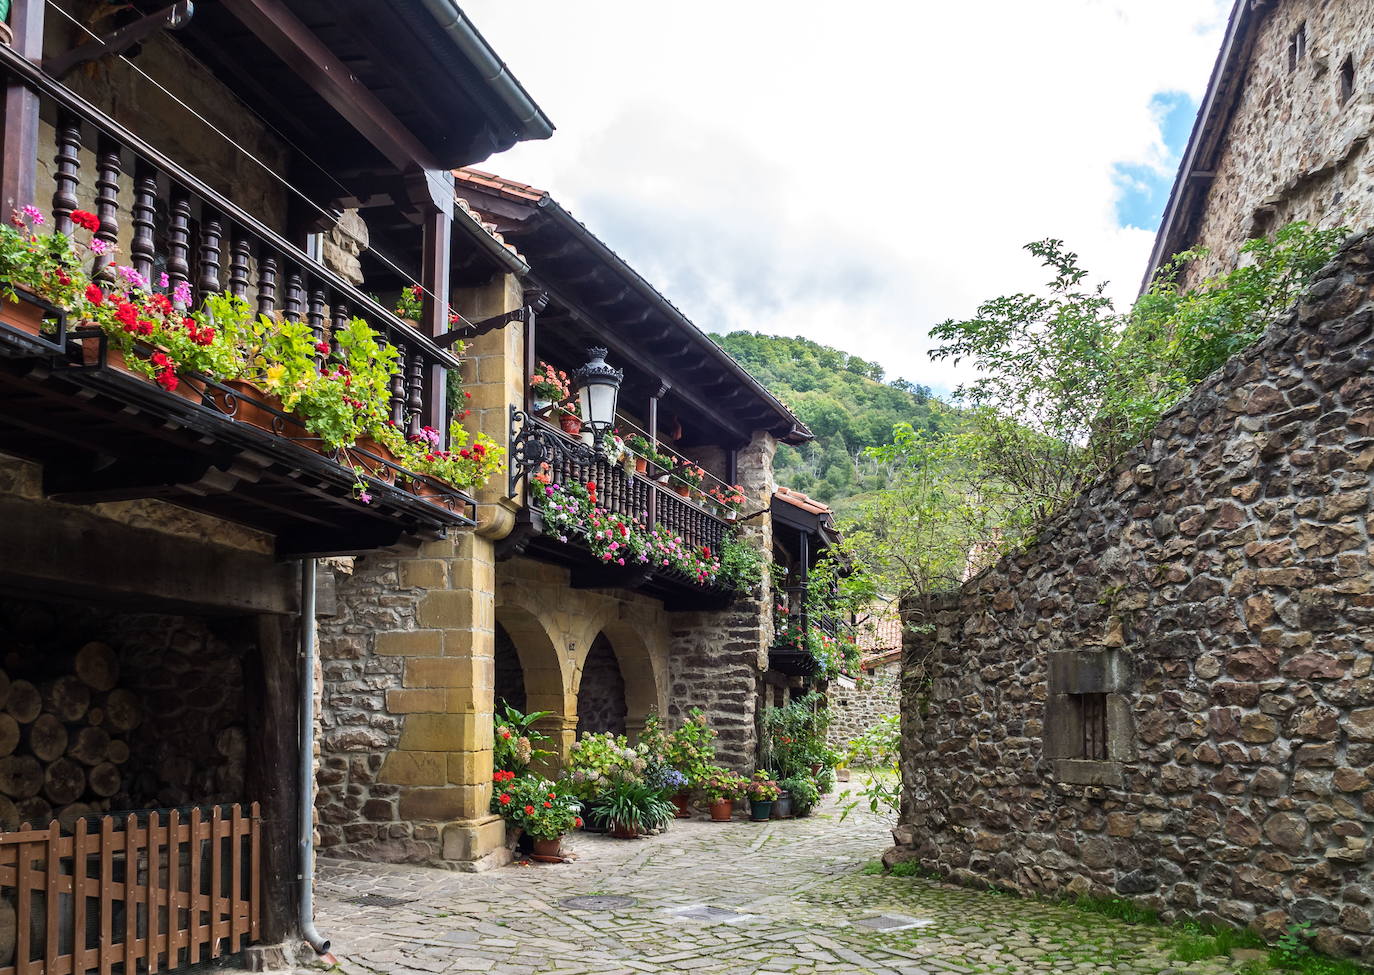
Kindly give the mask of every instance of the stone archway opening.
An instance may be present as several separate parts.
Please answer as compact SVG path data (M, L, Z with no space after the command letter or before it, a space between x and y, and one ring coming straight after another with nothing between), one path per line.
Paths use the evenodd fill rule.
M627 717L626 686L615 650L610 640L602 633L597 636L591 645L584 663L577 698L577 735L605 732L625 734Z
M494 702L497 712L501 713L507 705L521 712L528 711L524 674L517 647L509 632L498 622L495 627L494 654Z

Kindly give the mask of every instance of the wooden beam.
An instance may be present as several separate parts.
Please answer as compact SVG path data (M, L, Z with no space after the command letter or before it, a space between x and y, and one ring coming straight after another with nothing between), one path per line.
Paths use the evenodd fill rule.
M287 66L305 81L400 171L413 169L438 170L443 169L430 152L309 28L292 13L283 0L221 0L221 4L261 40Z
M0 219L7 219L12 211L38 202L35 198L38 162L39 96L13 78L6 86L4 96L3 169L0 173ZM41 61L45 0L13 0L9 21L14 35L12 47L19 54L35 63Z
M88 510L53 503L0 498L0 550L7 554L0 568L0 586L32 592L117 600L131 608L200 613L288 613L296 607L289 572L268 556L122 524Z
M425 290L420 328L428 336L436 338L448 332L448 311L452 257L453 209L451 205L424 212L422 226L422 254L420 284ZM438 364L429 367L426 379L422 423L447 437L447 371Z

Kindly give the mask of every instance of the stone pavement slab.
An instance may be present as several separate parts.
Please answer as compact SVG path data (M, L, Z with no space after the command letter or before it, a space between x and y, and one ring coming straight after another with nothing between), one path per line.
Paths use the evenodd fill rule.
M1157 932L1055 905L917 879L865 874L862 870L891 842L883 822L858 810L843 822L832 799L811 817L765 823L678 820L662 835L628 841L579 832L564 843L578 858L572 863L517 865L482 874L346 861L321 861L317 891L317 925L333 941L344 975L441 975L470 972L504 975L643 975L674 972L727 975L844 973L848 975L1030 975L1034 973L1121 973L1125 975L1207 975L1235 971L1230 961L1170 962L1170 946ZM574 910L559 902L577 896L633 898L633 905L603 910Z

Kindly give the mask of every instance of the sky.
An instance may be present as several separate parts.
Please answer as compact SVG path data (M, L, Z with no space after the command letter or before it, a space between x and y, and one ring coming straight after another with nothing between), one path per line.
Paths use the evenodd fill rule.
M691 5L637 0L465 0L462 7L557 126L552 139L516 147L477 166L546 189L707 332L746 330L805 337L881 363L889 379L903 378L947 392L969 372L928 358L928 328L944 319L969 317L986 298L1037 287L1047 276L1022 246L1041 237L1061 237L1119 302L1133 298L1220 41L1230 0L851 0L843 4L796 0L702 0Z

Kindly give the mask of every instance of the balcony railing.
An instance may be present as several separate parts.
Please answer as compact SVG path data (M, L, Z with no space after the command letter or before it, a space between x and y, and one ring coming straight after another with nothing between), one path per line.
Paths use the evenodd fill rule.
M191 290L190 308L217 292L240 296L261 314L306 322L319 343L331 343L335 329L361 318L395 351L402 367L392 382L388 407L392 423L411 435L427 424L443 430L445 370L459 368L459 360L372 298L7 46L0 45L0 67L9 82L35 93L55 131L53 230L71 233L73 210L89 206L100 222L93 236L108 245L91 270L96 281L114 281L116 247L139 274L151 281L166 273L169 292L183 285ZM160 412L174 421L171 427L150 421L139 429L172 479L185 470L199 475L186 491L162 484L159 493L139 492L143 484L126 484L121 497L162 496L272 531L299 529L295 541L279 546L283 554L356 550L394 543L396 532L434 534L472 521L473 500L441 483L418 477L364 452L322 451L316 438L267 433L234 419L242 398L209 381L190 384L202 392L195 405L107 368L90 368L95 339L86 338L86 362L76 345L64 351L15 336L6 353L52 359L43 418L25 413L37 400L16 393L4 409L17 438L63 437L61 424L85 423L80 439L67 437L70 446L95 445L126 460L140 441L118 427ZM132 402L98 415L90 408L68 409L62 397L83 384ZM243 470L246 456L254 470L238 478L233 500L214 500L205 483L235 480L213 471ZM204 448L204 457L190 464L168 451L168 429L186 431L189 450ZM339 537L334 526L349 520L365 523L352 539ZM357 480L374 503L359 505ZM32 382L36 374L15 370L15 381ZM13 130L6 133L7 152L17 148ZM67 323L64 340L83 335ZM103 341L94 364L105 365Z
M677 493L667 485L630 470L609 456L599 455L579 438L567 435L543 419L516 411L512 420L512 479L518 471L529 471L534 489L547 485L594 487L596 508L634 523L642 530L658 528L681 540L682 548L717 558L732 529L729 522ZM706 608L706 603L724 604L734 593L721 579L695 577L681 566L663 565L661 559L637 562L597 564L573 537L554 537L536 504L527 509L530 529L537 534L505 546L506 555L523 553L531 544L541 557L571 565L574 569L573 586L631 588L663 596L675 608ZM689 591L697 595L681 599Z

